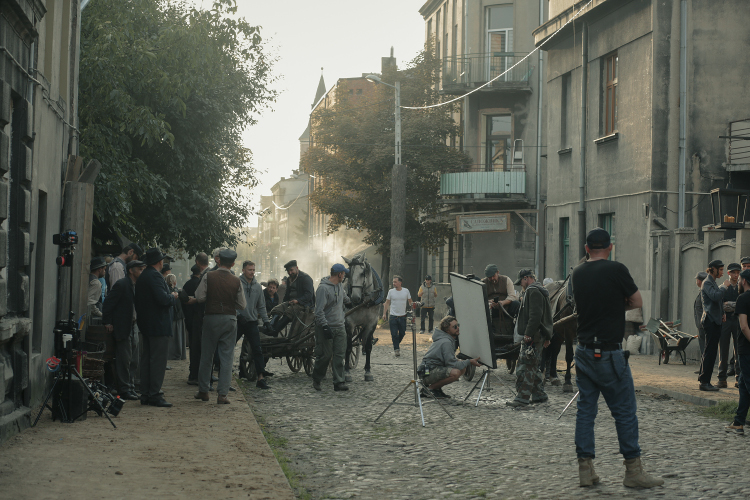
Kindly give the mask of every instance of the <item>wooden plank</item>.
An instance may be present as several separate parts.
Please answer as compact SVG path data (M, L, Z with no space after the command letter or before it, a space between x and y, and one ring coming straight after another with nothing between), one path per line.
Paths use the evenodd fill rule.
M93 184L101 169L101 164L96 160L91 160L83 171L78 179L78 182L83 183Z

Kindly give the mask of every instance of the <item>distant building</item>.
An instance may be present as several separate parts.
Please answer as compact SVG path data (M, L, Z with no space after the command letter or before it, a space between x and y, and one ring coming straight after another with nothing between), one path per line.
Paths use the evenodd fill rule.
M543 83L540 74L543 58L537 54L526 58L535 47L531 32L540 23L540 1L508 2L497 4L483 1L429 0L419 10L425 21L425 37L434 41L436 51L442 61L441 93L449 99L482 88L461 100L461 111L454 118L462 127L462 136L448 138L448 145L459 148L471 156L474 164L463 172L442 172L440 194L443 202L449 207L442 216L455 228L457 234L434 256L423 250L418 261L422 274L430 274L437 282L447 282L450 271L481 275L487 263L496 263L503 274L512 276L521 268L541 267L541 241L537 235L540 207L546 195L546 185L538 181L544 176L544 130L540 106L544 106Z

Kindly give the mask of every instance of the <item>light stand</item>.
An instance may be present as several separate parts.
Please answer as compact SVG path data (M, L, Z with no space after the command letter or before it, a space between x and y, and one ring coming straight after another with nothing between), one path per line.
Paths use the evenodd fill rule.
M489 374L493 375L498 381L512 393L515 398L516 394L515 391L502 380L494 371L487 367L486 366L484 371L471 390L465 397L462 402L463 405L474 391L477 387L481 383L478 396L475 403L475 407L479 407L478 406L481 396L486 384L487 386L487 390L489 390Z
M433 400L435 400L452 420L453 417L438 398L427 387L423 385L417 374L417 359L416 330L415 317L410 309L407 313L411 318L411 322L413 354L413 378L395 398L388 405L378 417L373 421L376 422L395 404L414 406L418 406L420 411L422 427L426 426L424 418L422 398L421 397L421 389L424 388L426 392ZM415 403L397 403L398 399L413 385L414 387Z

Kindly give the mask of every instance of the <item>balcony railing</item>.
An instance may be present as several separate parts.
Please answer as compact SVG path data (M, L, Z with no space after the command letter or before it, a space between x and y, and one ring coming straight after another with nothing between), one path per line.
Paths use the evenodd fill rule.
M526 194L526 173L524 167L514 167L509 170L503 171L465 172L446 173L441 175L440 191L442 196L453 196L473 194Z
M449 94L460 93L478 87L502 74L502 76L484 88L491 91L496 90L530 91L530 79L534 69L531 56L520 62L528 53L494 52L496 53L471 54L443 59L442 91Z

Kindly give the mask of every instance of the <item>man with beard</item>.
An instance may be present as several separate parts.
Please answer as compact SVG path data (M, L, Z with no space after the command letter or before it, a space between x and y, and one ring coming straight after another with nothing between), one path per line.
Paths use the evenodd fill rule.
M482 281L486 284L488 298L492 317L499 318L501 313L501 307L512 317L516 317L520 308L520 302L516 291L510 278L500 274L497 265L491 264L485 268L485 277Z
M296 260L291 260L284 265L289 277L283 300L283 302L289 302L292 304L298 304L312 310L315 306L315 292L312 278L298 268ZM284 316L276 320L272 335L277 335L292 320L288 317Z
M108 266L105 275L105 279L108 291L109 289L110 291L116 282L125 277L126 273L126 264L134 260L138 260L144 253L142 249L135 243L130 243L122 249L121 254L112 261Z

